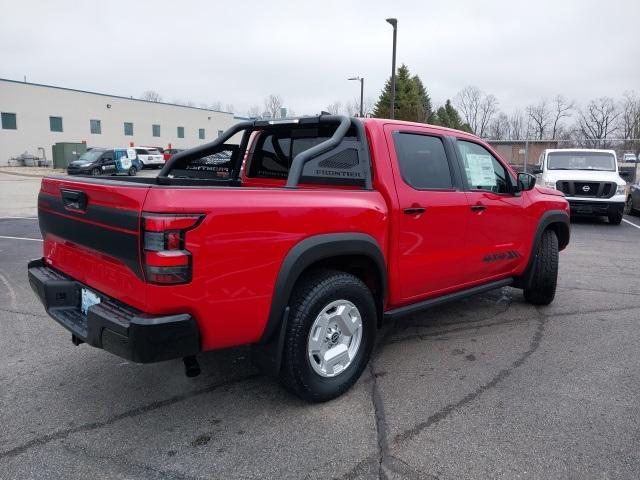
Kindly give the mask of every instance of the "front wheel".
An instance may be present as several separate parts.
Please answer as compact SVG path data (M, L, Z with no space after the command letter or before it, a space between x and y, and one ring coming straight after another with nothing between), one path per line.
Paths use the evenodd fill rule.
M633 201L631 195L629 195L626 202L625 209L625 213L629 215L634 215L638 212L633 208Z
M137 173L137 169L133 166L129 168L128 173L129 176L135 176Z
M534 268L533 275L529 288L524 289L524 297L530 303L538 305L547 305L551 303L555 296L557 282L559 253L558 240L556 233L552 230L545 230L537 247L533 268Z
M375 304L370 290L358 277L344 272L329 270L320 270L306 275L299 281L294 291L290 305L291 311L286 332L280 381L300 397L311 402L321 402L335 398L348 390L357 380L366 366L374 344L377 316Z
M99 176L101 172L99 168L98 167L91 169L91 175L94 176Z
M608 219L609 223L613 225L617 225L621 224L623 217L623 213L621 212L617 212L608 215Z

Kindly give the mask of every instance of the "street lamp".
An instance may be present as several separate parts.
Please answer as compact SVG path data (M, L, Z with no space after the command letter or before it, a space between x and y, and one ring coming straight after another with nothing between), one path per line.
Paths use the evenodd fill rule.
M397 18L389 18L385 21L393 26L393 41L392 64L391 89L390 112L390 118L394 120L395 100L395 95L396 87L395 83L396 61L396 50L397 28Z
M355 77L348 78L348 80L359 81L360 81L360 117L362 118L364 117L363 106L363 94L364 82L364 78L359 76Z

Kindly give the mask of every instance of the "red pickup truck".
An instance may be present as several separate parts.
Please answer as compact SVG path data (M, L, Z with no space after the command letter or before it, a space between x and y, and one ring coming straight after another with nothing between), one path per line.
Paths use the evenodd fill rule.
M526 299L533 304L549 304L555 295L559 250L566 248L570 237L569 206L559 191L535 186L535 176L514 172L489 145L471 134L439 127L400 121L324 115L297 119L238 123L213 142L173 155L156 178L86 178L48 177L43 179L38 201L39 222L44 242L43 258L28 263L29 281L50 316L71 332L75 345L85 342L136 362L145 363L183 357L189 375L198 374L196 353L250 343L255 362L304 399L323 402L344 393L360 376L372 351L376 331L385 320L506 285L522 288Z

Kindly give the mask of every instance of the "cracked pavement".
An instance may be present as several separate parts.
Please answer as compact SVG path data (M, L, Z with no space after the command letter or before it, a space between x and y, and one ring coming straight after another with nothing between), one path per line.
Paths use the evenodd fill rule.
M40 243L0 238L0 478L145 478L155 479L340 478L344 479L585 478L636 479L640 477L640 329L640 229L627 224L612 227L604 222L581 221L573 224L572 243L560 258L559 288L553 305L537 308L525 303L520 290L504 288L399 320L381 330L370 366L352 390L335 401L317 405L305 404L259 373L250 365L247 347L202 354L202 376L185 378L180 360L141 366L87 346L73 347L67 332L46 316L31 291L26 278L26 260L40 255ZM40 238L35 220L0 219L0 235ZM639 217L626 218L640 226Z

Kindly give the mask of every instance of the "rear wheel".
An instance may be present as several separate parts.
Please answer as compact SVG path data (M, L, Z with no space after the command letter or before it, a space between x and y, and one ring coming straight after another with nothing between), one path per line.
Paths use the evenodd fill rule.
M559 249L556 233L552 230L545 230L537 247L533 268L533 277L529 288L524 289L524 297L530 303L538 305L548 305L554 300L557 282Z
M98 167L91 169L91 174L92 176L96 176L100 175L101 172L99 168Z
M344 272L329 270L321 270L305 275L295 288L290 306L291 310L286 333L280 381L304 400L318 402L330 400L347 391L357 380L366 366L373 347L377 322L376 307L370 290L359 278Z

